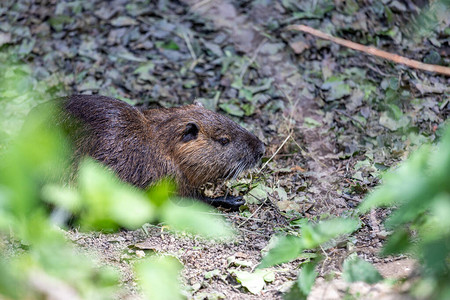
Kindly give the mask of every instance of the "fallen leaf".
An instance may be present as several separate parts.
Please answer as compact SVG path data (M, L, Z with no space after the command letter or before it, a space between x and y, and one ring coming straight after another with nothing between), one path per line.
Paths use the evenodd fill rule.
M300 54L305 50L310 48L310 46L306 43L302 41L298 41L290 43L289 44L289 45L296 54Z

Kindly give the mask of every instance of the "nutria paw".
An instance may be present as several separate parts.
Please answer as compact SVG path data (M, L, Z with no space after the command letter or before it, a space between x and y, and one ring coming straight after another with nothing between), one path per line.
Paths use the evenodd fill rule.
M235 211L239 210L239 207L245 204L245 201L242 196L224 196L226 197L222 197L214 198L204 197L202 200L211 205L215 207L220 207L228 209Z

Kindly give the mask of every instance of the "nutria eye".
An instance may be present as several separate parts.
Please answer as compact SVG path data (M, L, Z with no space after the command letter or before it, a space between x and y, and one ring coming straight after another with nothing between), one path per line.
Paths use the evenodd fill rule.
M222 138L218 139L218 142L222 145L224 146L228 144L230 141L228 138Z
M194 123L188 123L186 126L185 130L183 131L182 140L183 142L187 142L193 140L197 138L199 129L198 130L198 126Z

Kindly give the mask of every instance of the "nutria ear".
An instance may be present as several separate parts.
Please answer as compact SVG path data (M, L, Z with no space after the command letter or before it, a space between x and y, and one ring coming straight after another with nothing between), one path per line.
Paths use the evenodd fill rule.
M202 103L197 100L194 100L193 105L200 107L204 107Z
M187 142L193 140L197 138L199 129L198 130L198 126L194 123L188 123L186 126L185 130L183 132L182 140L183 142Z

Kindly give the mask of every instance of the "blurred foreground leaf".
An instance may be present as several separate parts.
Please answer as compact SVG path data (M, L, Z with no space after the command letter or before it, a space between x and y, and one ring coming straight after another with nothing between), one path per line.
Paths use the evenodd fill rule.
M273 247L262 260L258 268L264 268L296 259L304 250L313 249L326 242L338 236L345 234L349 234L355 231L359 226L358 220L352 219L334 219L330 220L322 221L314 225L308 223L301 228L301 237L289 236L281 237Z
M386 228L392 230L392 234L387 241L382 251L382 255L408 254L420 261L420 267L422 279L413 288L413 293L417 294L418 298L447 299L450 294L448 286L450 279L450 223L449 219L450 213L450 126L447 126L439 144L435 146L423 146L406 161L395 170L384 177L383 184L370 194L368 198L360 205L359 210L364 213L375 207L384 206L394 207L393 212L385 222ZM425 286L434 286L430 289L424 289Z
M283 298L286 300L292 300L296 299L301 300L306 300L313 287L316 278L318 274L315 270L317 264L317 260L303 264L297 279L294 284L289 291Z
M102 166L92 160L88 159L83 161L80 167L79 178L79 189L83 208L80 214L82 225L94 229L113 230L120 226L132 229L137 228L146 222L151 222L154 215L154 209L152 204L147 200L142 192L118 180L112 173Z
M343 268L343 278L348 282L353 282L362 281L367 283L372 284L376 283L382 280L383 278L373 265L361 259L355 254L350 256L344 261Z
M233 232L226 222L210 214L212 209L198 202L186 207L177 206L169 200L175 189L169 181L164 181L144 192L122 182L109 170L90 159L83 160L78 167L77 186L68 186L71 163L70 145L64 134L57 125L59 112L52 102L41 105L31 111L22 129L23 118L31 108L46 98L34 90L37 85L40 92L48 90L31 77L31 71L25 66L6 67L0 63L0 143L0 240L7 236L24 250L12 249L13 255L3 249L0 242L0 249L8 258L0 257L0 299L113 299L119 292L119 278L117 270L111 267L101 267L90 255L84 255L64 237L64 231L52 224L49 214L55 215L60 211L65 211L66 216L75 215L75 219L83 228L110 231L123 227L136 228L157 218L174 228L209 237L231 237ZM167 258L161 259L154 258L140 264L136 268L142 287L150 299L180 299L178 284L179 262ZM15 117L22 121L15 122Z
M211 207L203 203L197 201L185 200L181 200L176 204L170 201L168 201L161 211L161 220L172 227L174 230L185 231L208 238L212 238L220 240L227 240L234 236L234 232L229 223L225 219L212 214L214 211Z
M158 300L175 299L185 299L181 295L177 278L182 268L181 263L176 258L168 256L159 257L154 256L138 263L135 268L138 279L145 295L147 299Z

